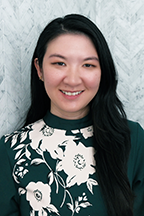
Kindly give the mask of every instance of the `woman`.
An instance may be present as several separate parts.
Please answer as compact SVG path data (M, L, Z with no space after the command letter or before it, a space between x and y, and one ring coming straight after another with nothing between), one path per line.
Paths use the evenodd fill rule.
M31 71L31 95L32 99L30 108L26 120L25 126L20 130L5 136L1 139L0 148L1 169L0 174L0 184L1 190L0 207L2 216L54 215L71 216L77 215L88 216L100 215L103 216L142 216L144 209L143 205L144 201L144 159L143 155L144 151L144 132L138 124L127 120L122 104L116 94L117 79L114 64L107 44L103 36L97 27L90 20L83 16L73 14L68 15L63 18L58 18L49 23L40 35L33 57Z

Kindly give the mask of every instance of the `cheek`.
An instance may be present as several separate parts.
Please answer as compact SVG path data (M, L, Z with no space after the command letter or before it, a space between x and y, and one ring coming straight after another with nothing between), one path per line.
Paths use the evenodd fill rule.
M100 73L99 75L92 76L91 78L87 79L87 82L90 88L94 90L97 90L99 88L101 77Z
M54 73L50 71L49 72L45 72L43 78L44 76L44 82L45 86L50 87L54 86L58 84L60 79L59 76L58 76Z

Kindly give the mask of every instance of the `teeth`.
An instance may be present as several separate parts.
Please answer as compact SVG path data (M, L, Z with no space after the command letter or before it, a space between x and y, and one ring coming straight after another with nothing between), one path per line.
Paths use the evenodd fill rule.
M79 94L83 91L75 92L70 92L62 91L63 93L69 96L74 96Z

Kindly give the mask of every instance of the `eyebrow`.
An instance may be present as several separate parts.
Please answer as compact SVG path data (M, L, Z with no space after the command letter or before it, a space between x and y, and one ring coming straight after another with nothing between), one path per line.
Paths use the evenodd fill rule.
M59 54L53 54L49 56L49 58L56 57L64 59L68 59L67 58ZM99 61L98 57L92 56L93 57L88 57L83 59L84 61L93 60Z
M61 59L65 59L67 58L63 56L58 54L53 54L49 56L49 58L56 57L63 58Z
M99 61L99 59L97 57L93 56L94 57L89 57L84 59L84 61L92 60L96 60Z

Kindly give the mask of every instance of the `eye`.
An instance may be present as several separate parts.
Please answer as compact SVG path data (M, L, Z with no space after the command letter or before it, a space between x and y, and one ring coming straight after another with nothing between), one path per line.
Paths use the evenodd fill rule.
M89 64L85 64L82 66L87 67L97 67L95 65Z
M61 66L65 66L67 65L63 62L55 62L51 64Z

